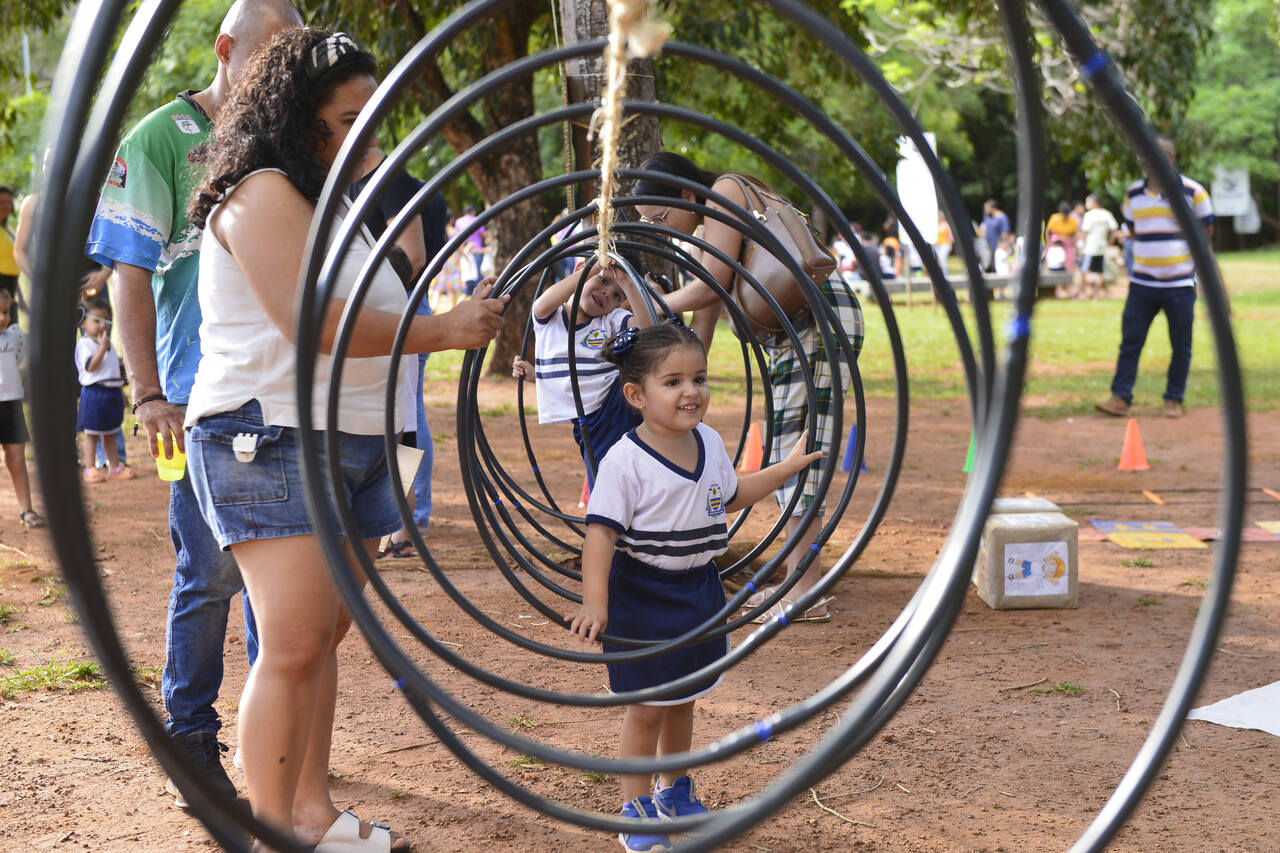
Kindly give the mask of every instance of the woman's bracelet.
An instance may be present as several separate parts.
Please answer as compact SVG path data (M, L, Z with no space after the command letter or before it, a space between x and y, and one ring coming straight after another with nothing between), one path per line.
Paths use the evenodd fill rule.
M159 401L167 401L166 395L162 393L158 393L145 396L135 401L132 405L130 411L131 415L135 415L140 406L150 402Z

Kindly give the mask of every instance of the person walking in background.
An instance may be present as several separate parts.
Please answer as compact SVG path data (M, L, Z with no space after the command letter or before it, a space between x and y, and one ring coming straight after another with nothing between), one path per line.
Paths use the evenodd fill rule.
M18 307L21 300L21 294L18 278L20 271L15 254L16 238L9 221L14 211L14 192L9 186L0 186L0 291L8 294L10 298L10 314L9 323L16 326L19 319Z
M27 528L40 528L45 526L44 518L33 508L29 474L25 459L25 447L29 439L23 408L25 389L22 375L25 370L25 337L21 329L9 322L9 313L13 306L13 299L6 291L0 290L0 442L6 467L11 477L18 502L20 523Z
M115 298L133 394L132 411L147 434L153 457L184 449L183 420L200 356L201 314L196 291L202 233L187 220L186 205L201 177L188 159L193 149L205 142L212 124L251 55L277 32L303 23L289 0L236 0L224 19L214 44L218 70L208 89L185 92L138 123L117 149L89 234L87 253L116 272ZM162 675L162 694L167 714L166 731L206 775L217 792L233 798L237 790L221 765L220 718L214 707L222 682L224 643L230 598L244 588L235 560L221 549L202 516L188 476L170 484L170 533L176 552L174 584L167 613L165 666ZM252 663L258 650L251 611L245 599L246 650ZM166 786L181 808L187 804L171 779Z
M1165 190L1148 170L1146 177L1132 184L1127 190L1121 214L1135 241L1134 265L1122 318L1122 339L1109 399L1095 405L1096 410L1117 417L1129 415L1140 354L1155 316L1163 310L1167 321L1172 352L1165 385L1163 415L1174 418L1181 417L1191 357L1196 285L1196 271L1188 243L1174 215ZM1207 235L1212 236L1214 219L1209 194L1198 182L1179 174L1181 185L1174 190L1183 193ZM1161 136L1157 141L1161 151L1176 172L1176 150L1171 140Z
M991 261L987 270L993 272L997 248L1000 246L1003 235L1010 232L1010 225L1008 217L998 206L994 199L989 199L984 204L984 218L982 222L982 235L991 252Z
M937 234L934 250L940 266L945 275L947 272L947 263L952 251L954 243L954 236L944 214L940 211L938 215Z
M1081 298L1097 298L1106 292L1105 274L1106 250L1118 225L1113 215L1106 208L1102 207L1097 196L1090 194L1085 201L1086 211L1080 227L1084 235L1083 288Z
M1065 200L1060 203L1056 212L1050 215L1045 228L1045 241L1046 245L1057 243L1064 249L1065 255L1064 263L1054 269L1063 269L1074 270L1076 266L1076 235L1079 226L1072 214L1072 206Z
M482 271L484 260L486 227L481 226L468 236L463 244L474 264L469 277L464 267L464 295L470 295L483 277ZM460 231L465 230L478 218L474 206L467 203L464 208L464 214L455 220L455 230Z

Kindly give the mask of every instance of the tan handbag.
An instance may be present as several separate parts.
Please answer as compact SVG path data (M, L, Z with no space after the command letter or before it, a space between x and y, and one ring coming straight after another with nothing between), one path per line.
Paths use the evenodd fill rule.
M751 215L768 230L814 282L820 286L836 268L836 259L820 242L803 214L760 179L737 173L726 173L720 176L730 178L740 187ZM744 236L740 263L778 303L787 318L794 318L806 302L801 286L783 261ZM783 329L781 320L759 292L736 277L728 291L747 318L756 336L761 338L775 335Z

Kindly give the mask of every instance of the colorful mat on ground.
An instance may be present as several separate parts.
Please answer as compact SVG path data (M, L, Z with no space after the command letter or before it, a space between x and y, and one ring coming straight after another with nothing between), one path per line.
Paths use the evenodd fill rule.
M1209 547L1169 521L1111 521L1096 519L1090 519L1093 526L1104 533L1112 542L1126 548L1141 549L1205 549Z
M1230 727L1259 730L1280 737L1280 681L1265 686L1244 692L1209 705L1191 710L1186 719L1202 720Z
M1257 521L1255 526L1247 526L1242 529L1241 541L1247 543L1257 543L1280 544L1280 521ZM1091 542L1113 541L1110 534L1114 532L1110 527L1087 526L1079 528L1078 541L1082 543ZM1186 527L1182 532L1199 541L1218 541L1222 538L1220 529L1215 527ZM1149 548L1170 546L1140 545L1135 546L1122 542L1117 542L1125 547ZM1094 520L1094 525L1110 525L1118 522L1105 522Z

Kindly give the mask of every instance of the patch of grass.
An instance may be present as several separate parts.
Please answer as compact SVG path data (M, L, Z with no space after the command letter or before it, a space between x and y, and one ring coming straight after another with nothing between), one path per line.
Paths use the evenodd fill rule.
M1163 604L1163 601L1159 597L1147 595L1138 596L1137 604L1141 606L1150 606Z
M146 687L159 687L161 683L162 671L162 667L158 665L133 665L132 670L135 682L139 685Z
M11 699L19 693L39 690L59 690L69 692L99 688L106 684L100 665L94 662L78 661L60 654L47 663L17 672L15 675L0 679L0 696Z
M16 608L11 604L4 602L0 602L0 625L10 625L13 616L16 612Z
M1096 513L1096 509L1087 507L1081 507L1077 508L1067 508L1063 511L1069 515L1091 515Z
M1194 578L1188 578L1179 584L1180 587L1185 586L1193 587L1200 590L1206 590L1209 582L1206 580Z
M612 781L613 777L607 773L593 771L589 771L582 774L582 778L592 784L600 784Z
M549 724L548 721L539 720L536 716L522 714L508 717L508 721L513 727L518 729L533 730Z
M47 587L41 600L36 603L40 606L47 607L66 597L67 593L67 588L63 585L59 583Z
M393 790L389 793L393 799L402 799L406 798L410 796L410 792L406 791Z
M1134 558L1122 561L1121 566L1126 567L1138 567L1149 568L1154 567L1154 563L1150 560L1145 558Z
M524 756L510 761L508 765L515 767L524 767L539 766L544 764L543 760L530 756Z
M78 614L74 609L69 609L62 614L62 621L69 624L79 624L80 619Z
M0 648L0 665L9 666L13 665L16 659L13 653L7 649Z
M1033 690L1030 692L1041 694L1062 694L1076 696L1086 693L1087 689L1077 684L1070 682L1059 682L1047 688Z
M1104 458L1088 458L1077 461L1077 468L1082 470L1101 464L1106 463L1108 460Z

